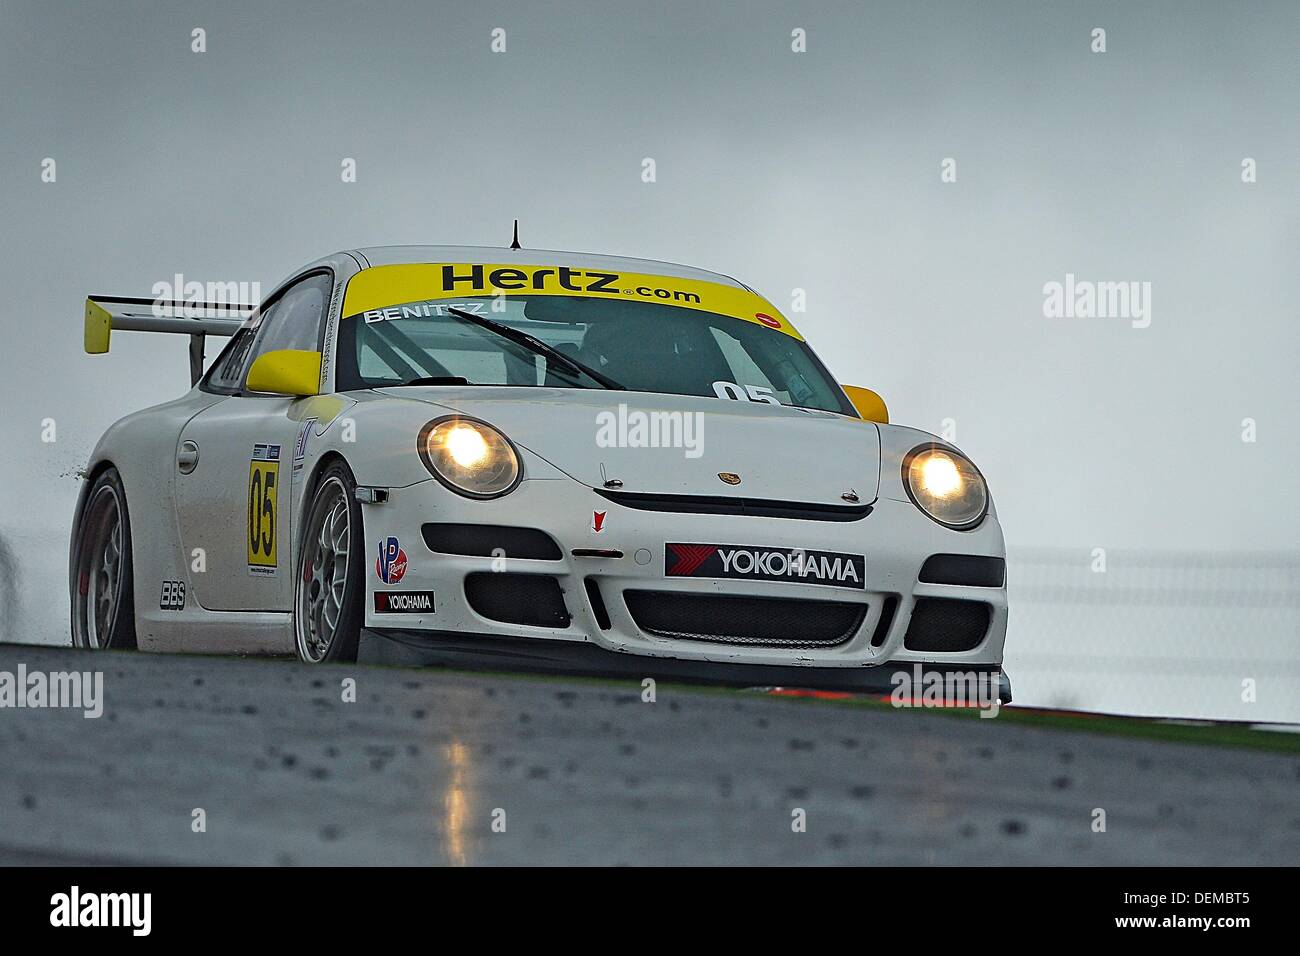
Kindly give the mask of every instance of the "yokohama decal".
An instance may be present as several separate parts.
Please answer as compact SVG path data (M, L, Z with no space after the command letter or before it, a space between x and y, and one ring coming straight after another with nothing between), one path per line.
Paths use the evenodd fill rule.
M793 582L863 590L865 586L865 556L858 554L791 549L778 549L755 546L667 543L665 547L665 576Z
M435 611L433 591L375 591L374 596L374 608L376 613L404 613L431 614Z

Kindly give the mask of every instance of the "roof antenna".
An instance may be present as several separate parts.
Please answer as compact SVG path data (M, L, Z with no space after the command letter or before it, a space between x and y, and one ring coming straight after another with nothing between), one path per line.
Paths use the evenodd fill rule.
M512 242L509 248L513 250L521 249L518 234L518 219L514 219L514 232Z

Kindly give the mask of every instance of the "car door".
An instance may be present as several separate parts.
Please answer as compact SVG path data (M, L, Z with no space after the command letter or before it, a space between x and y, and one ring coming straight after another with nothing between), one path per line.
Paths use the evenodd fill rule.
M178 449L176 497L181 538L190 560L191 589L200 606L212 611L288 611L293 597L291 563L293 515L297 512L292 477L295 447L305 423L300 412L307 399L250 392L244 387L249 369L258 356L279 349L319 350L332 289L332 276L320 272L294 281L263 308L258 327L243 330L214 366L203 387L227 396L191 419L183 429Z

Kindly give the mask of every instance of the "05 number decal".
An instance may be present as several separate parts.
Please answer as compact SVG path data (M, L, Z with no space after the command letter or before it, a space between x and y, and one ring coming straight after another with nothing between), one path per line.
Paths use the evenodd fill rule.
M725 381L717 381L713 383L713 388L717 397L730 400L747 401L777 405L782 405L781 401L773 394L772 388L765 386L746 385L742 387L736 383Z
M275 573L278 565L277 542L278 496L280 460L280 445L257 445L250 463L248 493L247 561L251 573Z

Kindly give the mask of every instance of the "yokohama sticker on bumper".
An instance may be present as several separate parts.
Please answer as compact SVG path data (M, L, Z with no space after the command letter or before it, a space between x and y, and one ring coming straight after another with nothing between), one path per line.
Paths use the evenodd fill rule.
M375 613L410 613L423 614L434 613L434 591L375 591L374 596Z
M859 554L735 545L667 543L665 547L665 575L703 578L778 581L841 587L862 590L865 586L865 556Z

